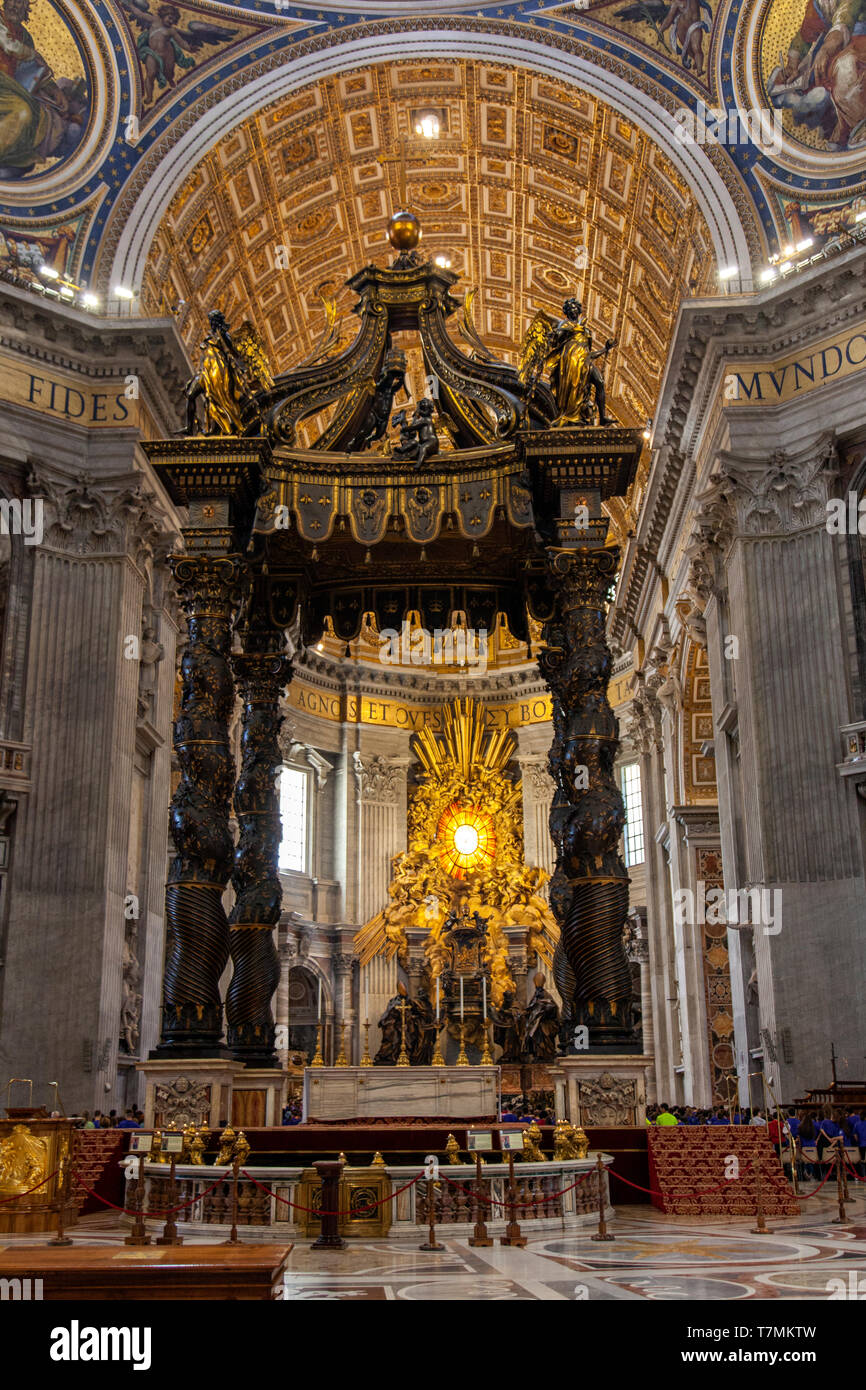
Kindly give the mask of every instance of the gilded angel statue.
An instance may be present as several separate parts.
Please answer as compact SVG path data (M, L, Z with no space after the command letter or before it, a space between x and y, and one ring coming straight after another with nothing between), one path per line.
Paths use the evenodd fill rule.
M198 400L203 399L205 410L205 434L239 435L250 432L256 421L254 401L256 394L273 386L273 378L262 340L251 323L246 321L234 337L221 310L212 310L208 316L208 330L200 345L199 369L185 386L187 436L198 433Z
M592 337L579 299L569 297L563 305L564 319L556 320L539 308L525 335L520 353L519 376L522 382L532 386L547 368L558 413L552 424L554 428L591 424L597 410L600 425L614 425L616 421L607 415L604 379L596 361L607 356L617 341L609 338L602 349L592 350Z

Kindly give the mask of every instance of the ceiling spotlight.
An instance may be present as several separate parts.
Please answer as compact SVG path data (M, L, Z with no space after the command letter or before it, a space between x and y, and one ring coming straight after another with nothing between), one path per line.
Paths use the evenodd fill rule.
M777 270L773 266L765 268L761 273L760 280L764 283L769 283L773 281L777 278Z
M318 651L322 651L323 649L323 643L319 642L316 647L317 652Z
M787 260L791 256L794 254L794 246L790 244L782 248L781 254L782 258Z
M51 280L56 280L60 278L60 272L53 267L47 264L42 264L39 268L38 273L44 278Z
M135 297L135 292L129 288L119 285L114 287L114 294L117 298L125 300L133 300Z
M791 264L790 260L784 260L779 266L780 273L785 273L791 269Z
M800 253L812 247L815 241L811 237L803 240L796 245L796 252Z
M451 260L442 254L434 258L434 262L439 268L449 269L451 266Z
M651 439L652 431L652 419L647 419L645 427L643 431L643 439L648 442Z
M98 296L94 292L87 291L82 294L81 298L81 302L85 307L92 308L98 307L100 301Z
M718 278L723 281L731 279L739 274L739 267L735 265L721 268L718 273Z
M63 284L59 290L59 295L64 298L69 299L74 298L75 290L71 285Z
M416 134L421 136L426 139L437 139L440 133L441 126L438 117L432 113L424 113L416 123L414 128Z

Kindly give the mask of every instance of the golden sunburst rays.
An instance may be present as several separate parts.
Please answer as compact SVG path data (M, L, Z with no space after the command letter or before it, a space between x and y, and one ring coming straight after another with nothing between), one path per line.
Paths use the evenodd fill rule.
M470 783L481 771L502 773L515 753L517 745L514 734L506 728L490 729L487 724L487 712L484 705L468 697L463 700L458 699L443 709L442 729L439 734L426 725L415 737L415 751L426 773L437 780L456 771L463 782Z
M493 819L487 812L476 806L466 806L453 801L442 813L437 828L437 841L442 847L439 857L440 863L453 878L464 878L473 873L489 869L495 857L496 841Z

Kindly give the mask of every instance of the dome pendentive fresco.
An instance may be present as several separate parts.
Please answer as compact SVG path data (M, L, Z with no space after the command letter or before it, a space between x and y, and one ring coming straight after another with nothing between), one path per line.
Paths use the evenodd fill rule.
M235 242L257 206L296 215L287 183L312 175L317 182L331 165L359 198L394 183L395 169L387 167L361 187L359 169L392 148L396 131L371 117L385 94L384 68L442 68L442 82L429 78L428 100L451 113L446 142L453 157L422 182L460 187L479 204L462 208L463 222L488 216L479 194L522 158L548 160L566 199L596 240L605 238L606 224L589 225L592 198L619 176L595 166L616 118L659 149L685 189L670 203L671 243L704 217L717 267L736 266L735 289L756 286L768 258L809 238L816 249L854 224L866 191L863 0L684 0L679 5L602 0L592 4L465 6L348 5L339 12L307 4L279 5L108 0L97 8L63 0L4 0L2 22L5 48L0 205L4 261L46 263L106 303L118 283L140 295L156 232L197 169L222 170L227 140L252 128L275 145L250 150L252 187L237 204L222 184ZM590 142L575 159L538 135L543 119L538 83L569 93L572 121ZM302 140L320 123L314 161L291 169L291 154L267 121L303 94L315 104L292 121ZM459 236L457 210L444 195L427 201L435 221ZM366 108L373 124L368 138L346 127L344 115ZM314 212L295 217L295 241L307 226L307 247L318 238ZM513 89L482 91L482 74L499 70ZM303 284L304 315L289 311L286 326L306 334L308 285ZM685 289L706 288L683 279L676 248L671 273ZM343 91L342 84L366 71L368 88ZM323 282L342 276L344 267L330 260ZM518 200L506 218L536 215ZM479 271L480 245L475 246L465 271ZM620 239L624 230L617 208L610 233ZM497 107L512 127L497 136ZM377 214L364 213L364 243ZM706 256L698 274L715 281ZM361 218L335 205L334 216ZM271 186L259 181L266 163ZM500 347L510 334L496 329Z

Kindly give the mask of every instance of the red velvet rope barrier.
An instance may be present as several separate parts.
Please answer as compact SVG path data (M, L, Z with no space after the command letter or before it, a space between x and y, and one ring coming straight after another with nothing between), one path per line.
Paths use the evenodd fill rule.
M11 1197L0 1199L0 1205L19 1200L19 1199L36 1191L51 1181L59 1171L59 1167L39 1183L24 1192L15 1195Z
M866 1182L866 1177L862 1177L858 1176L853 1166L847 1158L846 1156L845 1161L845 1165L849 1172L856 1182L861 1183Z
M79 1186L89 1195L107 1207L126 1215L149 1217L167 1216L191 1206L200 1199L208 1195L222 1182L232 1180L224 1175L217 1179L212 1185L201 1192L196 1193L192 1198L171 1208L165 1209L153 1209L149 1208L140 1212L137 1208L131 1209L115 1204L108 1199L103 1197L85 1184L77 1173L72 1174Z
M819 1193L831 1176L835 1168L830 1166L820 1184L810 1192L803 1194L793 1194L799 1202L805 1200Z
M387 1197L375 1202L368 1203L354 1211L324 1211L299 1205L277 1194L254 1178L245 1170L241 1174L257 1187L266 1192L275 1200L293 1209L317 1216L349 1217L362 1215L372 1211L388 1203L423 1179L425 1176L424 1171L403 1186L397 1189Z
M468 1195L474 1197L487 1206L498 1206L505 1209L518 1208L527 1208L552 1202L557 1200L579 1186L598 1170L593 1166L572 1184L556 1193L523 1202L510 1202L491 1197L487 1198L458 1180L450 1178L440 1170L440 1179L443 1178L452 1186L460 1188Z

